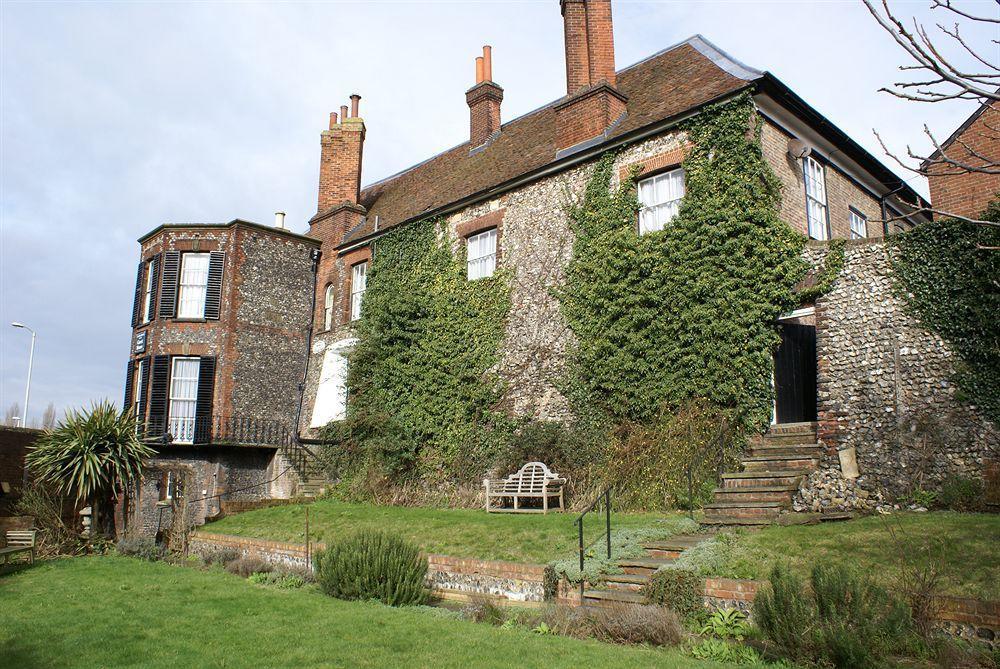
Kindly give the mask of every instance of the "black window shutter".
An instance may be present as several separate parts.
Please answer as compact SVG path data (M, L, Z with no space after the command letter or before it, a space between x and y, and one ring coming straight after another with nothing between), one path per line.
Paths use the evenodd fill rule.
M204 315L206 319L218 319L220 316L220 312L222 285L222 279L225 255L225 252L211 252L209 270L207 280L207 288Z
M163 262L162 275L160 279L160 290L158 315L163 318L174 318L176 310L180 265L180 253L176 251L168 251L163 253Z
M150 376L149 371L150 361L149 357L139 359L140 371L141 387L135 390L139 395L138 415L140 422L145 422L149 396Z
M216 365L216 358L211 356L203 356L200 360L200 365L197 390L194 443L210 443L211 435L214 392L214 385Z
M127 410L131 408L133 397L133 384L135 364L133 360L130 359L127 364L126 380L125 387L123 410Z
M140 322L141 317L140 312L142 297L144 271L145 263L140 262L138 266L136 282L135 286L134 299L132 315L132 327L136 327Z
M150 299L151 303L149 307L152 321L157 317L157 299L159 291L159 281L161 258L161 254L157 254L150 260L149 267L152 276L151 285L151 290Z
M170 356L164 355L152 356L152 368L149 397L149 436L159 436L166 432L166 425L168 409L168 390L170 366Z

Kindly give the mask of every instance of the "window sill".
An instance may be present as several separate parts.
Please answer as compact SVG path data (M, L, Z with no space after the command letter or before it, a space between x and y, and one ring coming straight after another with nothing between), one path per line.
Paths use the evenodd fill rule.
M174 318L173 321L179 323L207 323L209 319L203 318Z

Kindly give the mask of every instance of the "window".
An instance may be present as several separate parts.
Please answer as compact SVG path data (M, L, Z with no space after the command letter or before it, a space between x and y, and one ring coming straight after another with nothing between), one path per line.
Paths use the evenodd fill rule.
M137 418L138 422L136 427L137 431L141 430L142 424L146 419L142 414L144 396L144 381L146 366L146 360L140 360L135 363L135 367L133 375L133 406L134 414Z
M334 289L332 284L328 284L325 289L324 302L324 330L331 330L333 323L334 299Z
M496 266L496 255L497 231L495 228L467 237L467 274L469 281L492 276Z
M204 318L210 260L210 253L183 253L181 262L178 318Z
M142 324L150 323L153 317L153 283L154 265L152 260L145 264L145 282L142 307Z
M358 320L361 316L361 309L363 298L366 288L367 266L367 262L362 262L352 267L351 291L350 296L350 321Z
M683 168L678 168L662 174L639 181L639 198L640 202L639 229L639 234L663 230L670 221L677 215L682 200L686 192L684 179L685 175Z
M180 474L172 471L168 471L161 478L159 494L160 494L160 501L171 501L177 496Z
M850 239L859 239L868 237L867 228L867 218L862 214L853 209L849 209L850 231Z
M200 358L189 358L175 357L172 362L172 369L169 396L169 431L175 443L192 443L194 439L197 391L200 367Z
M808 234L810 238L820 240L828 239L827 201L825 183L825 175L823 166L812 157L806 157L803 164L805 187L806 191L807 219Z

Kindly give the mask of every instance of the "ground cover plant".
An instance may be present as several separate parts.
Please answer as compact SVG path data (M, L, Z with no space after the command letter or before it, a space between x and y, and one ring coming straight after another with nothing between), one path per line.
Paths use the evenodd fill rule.
M460 557L538 563L567 559L577 555L576 515L567 513L533 514L486 514L482 509L445 509L354 504L327 499L308 504L311 541L327 542L361 530L384 530L416 544L425 552ZM286 505L241 513L204 526L204 531L290 542L305 542L305 505ZM613 528L618 530L646 528L662 538L676 533L683 527L680 514L613 513ZM590 513L584 523L588 543L603 532L605 519Z
M885 585L895 585L903 570L919 570L932 562L940 575L937 584L943 594L1000 600L1000 563L996 558L1000 537L1000 515L942 511L922 513L896 513L889 516L874 516L842 522L803 526L771 526L758 531L725 535L684 552L676 565L696 570L700 575L736 578L766 579L775 564L783 561L795 575L806 579L815 564L826 563L852 564L871 573Z
M727 665L702 662L673 649L658 650L617 646L537 633L523 627L499 628L432 614L420 608L397 609L373 603L340 601L309 589L262 588L217 570L201 571L121 557L90 557L46 562L0 578L4 604L3 624L0 628L0 666L61 668L136 665L155 668L184 666L267 667L347 666L354 667L434 667L464 669L471 667L557 667L612 666L617 668L716 669Z

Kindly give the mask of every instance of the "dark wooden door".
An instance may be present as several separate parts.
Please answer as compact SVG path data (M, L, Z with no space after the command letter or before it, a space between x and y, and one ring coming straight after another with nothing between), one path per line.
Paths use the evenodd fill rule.
M812 421L816 420L817 389L816 384L816 331L814 326L788 323L780 324L781 342L775 354L776 423L786 423Z

